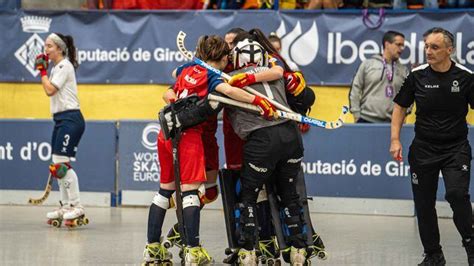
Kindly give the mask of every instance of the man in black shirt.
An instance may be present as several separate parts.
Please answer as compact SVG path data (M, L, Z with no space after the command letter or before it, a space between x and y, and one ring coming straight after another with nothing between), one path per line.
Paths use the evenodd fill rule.
M449 203L453 211L453 219L467 253L469 265L474 265L474 240L472 236L471 221L472 212L469 192L470 174L471 148L467 139L468 130L466 118L469 104L474 109L474 78L472 72L463 66L451 61L450 56L454 48L454 38L451 33L441 28L433 28L425 33L425 51L427 63L412 70L406 79L400 91L394 100L395 104L392 116L391 131L391 143L390 152L394 159L402 161L402 146L400 140L400 131L405 118L406 110L412 103L416 103L415 137L409 149L408 158L411 169L411 181L421 240L424 248L425 258L419 265L445 265L446 261L441 249L439 231L435 206L439 172L442 173L446 189L445 198Z

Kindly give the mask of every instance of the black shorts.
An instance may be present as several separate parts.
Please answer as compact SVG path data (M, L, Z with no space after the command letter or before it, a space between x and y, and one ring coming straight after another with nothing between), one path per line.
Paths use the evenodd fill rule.
M301 135L295 122L290 121L270 127L258 129L252 132L248 137L244 145L242 171L241 176L246 179L254 181L260 188L274 173L276 179L281 178L295 178L300 170L304 150Z
M53 131L51 144L52 146L52 153L55 155L60 155L70 157L74 157L77 151L77 147L85 129L85 122L80 110L70 110L54 114L53 118L55 123L54 129Z

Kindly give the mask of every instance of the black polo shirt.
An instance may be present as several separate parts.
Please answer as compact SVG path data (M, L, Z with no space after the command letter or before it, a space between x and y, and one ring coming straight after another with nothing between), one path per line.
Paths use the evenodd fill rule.
M452 62L450 69L446 72L436 72L427 64L422 65L412 70L405 80L400 91L395 98L394 102L403 107L408 108L414 101L416 105L416 112L415 133L417 138L427 141L441 143L461 140L467 138L468 130L466 118L468 111L468 104L474 109L474 77L473 73L462 65Z

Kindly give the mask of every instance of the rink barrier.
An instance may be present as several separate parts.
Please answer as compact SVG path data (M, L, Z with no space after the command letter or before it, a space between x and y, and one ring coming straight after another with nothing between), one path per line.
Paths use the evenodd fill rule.
M402 163L392 161L389 153L390 135L390 124L369 125L349 124L332 131L314 128L302 136L305 146L305 156L303 160L308 195L315 197L309 201L312 211L330 213L345 213L414 216L411 187L411 178L407 161L407 153L414 133L412 124L404 126L401 133L401 138L404 150ZM78 162L73 164L79 176L81 192L81 197L86 205L107 206L148 206L159 187L160 166L157 160L156 140L159 129L158 123L151 121L139 121L121 120L119 121L87 122L84 136L80 144L77 156ZM48 149L53 123L48 120L0 120L0 204L26 204L27 198L40 194L45 185L50 157ZM437 196L439 216L451 216L451 212L444 198L444 184L441 180ZM45 204L54 204L57 200L57 185L54 184L52 197ZM223 147L223 139L221 125L219 125L217 136L219 146ZM208 207L222 209L221 201L216 201ZM223 167L223 148L219 150L221 167ZM469 140L473 144L474 133L470 133ZM474 185L471 181L471 192Z

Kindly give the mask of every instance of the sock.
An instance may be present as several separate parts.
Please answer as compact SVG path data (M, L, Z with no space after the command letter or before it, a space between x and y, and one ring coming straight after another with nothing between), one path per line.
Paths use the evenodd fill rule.
M191 191L187 191L183 192L183 220L185 224L186 244L191 247L198 246L200 241L199 235L200 217L200 203L197 190L193 190Z
M155 199L160 198L166 198L169 202L169 199L174 192L173 190L160 189L153 201L150 207L148 221L147 237L148 243L160 242L162 232L162 228L167 208L164 208L157 205ZM161 205L160 203L157 204Z

